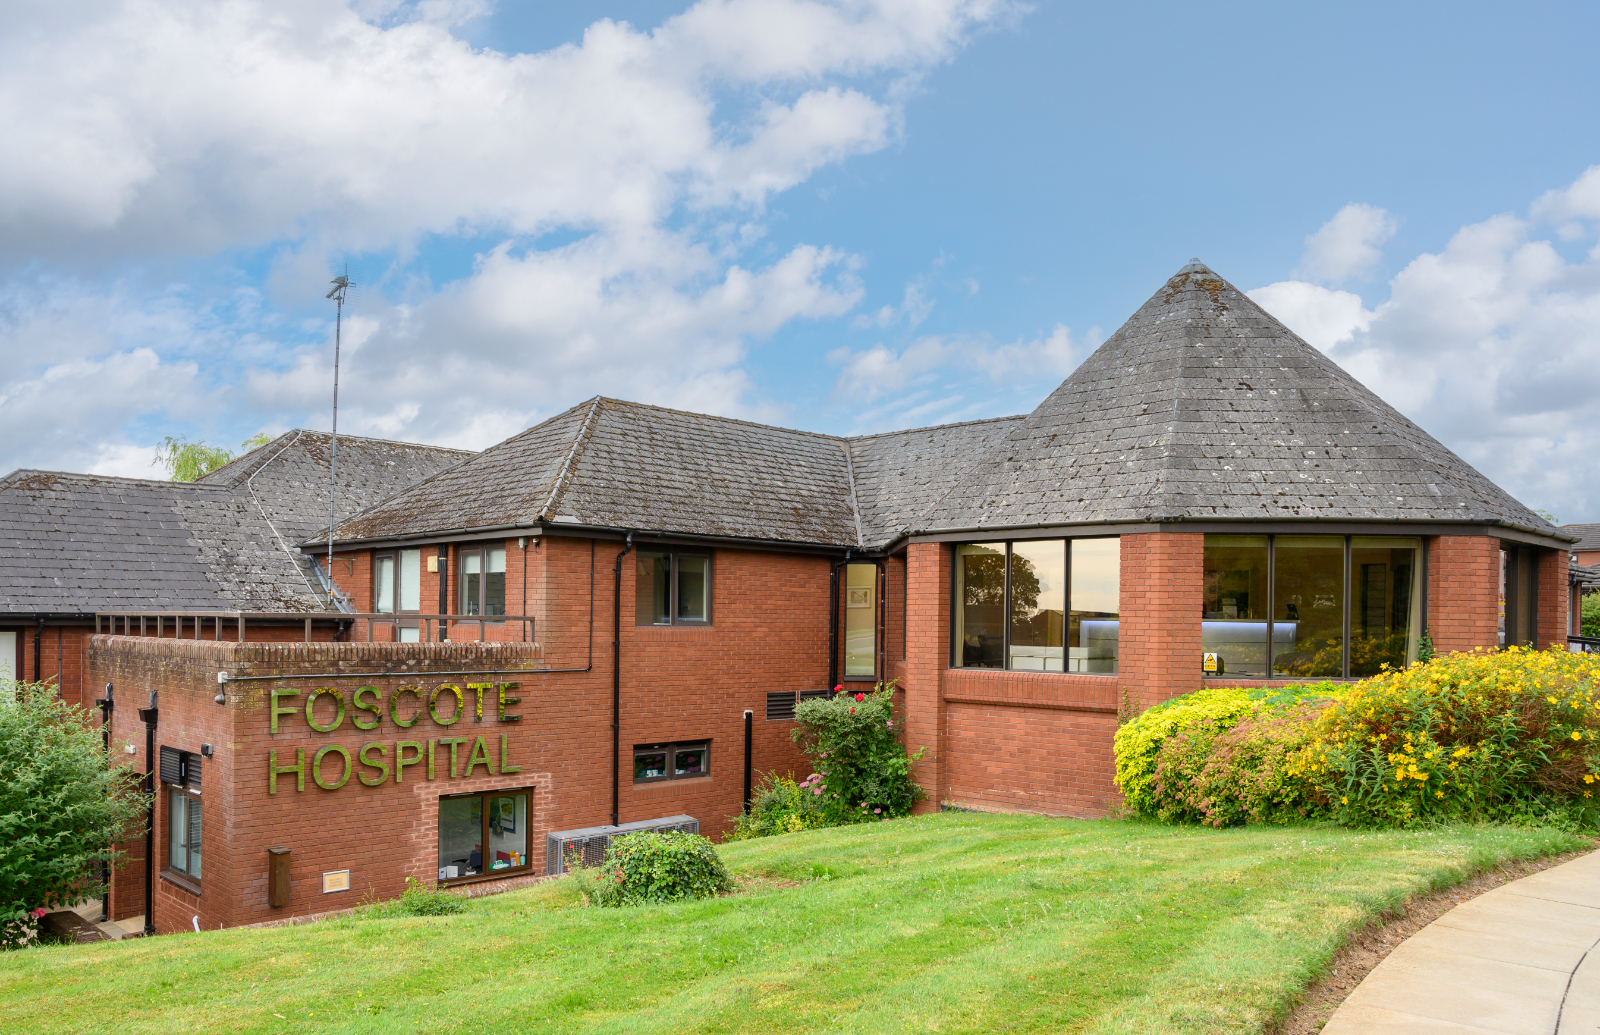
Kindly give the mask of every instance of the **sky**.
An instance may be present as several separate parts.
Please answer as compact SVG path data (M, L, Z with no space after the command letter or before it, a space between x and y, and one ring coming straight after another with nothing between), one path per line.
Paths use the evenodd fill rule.
M582 3L0 0L0 466L160 477L151 460L166 435L234 447L255 433L330 426L335 318L327 282L346 267L357 284L340 326L340 431L480 449L598 394L845 435L1029 411L1180 267L1197 256L1516 497L1567 522L1600 522L1600 109L1600 4L1079 4L1001 0L727 0Z

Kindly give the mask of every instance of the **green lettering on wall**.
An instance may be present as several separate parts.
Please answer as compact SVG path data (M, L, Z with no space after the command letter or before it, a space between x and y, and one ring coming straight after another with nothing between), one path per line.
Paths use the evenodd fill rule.
M388 708L389 715L392 721L402 728L411 728L420 717L422 709L422 701L419 687L412 685L403 685L397 687L389 699ZM397 709L399 701L402 695L408 693L416 698L418 703L418 711L409 720L403 720L399 717Z
M448 745L450 750L448 777L454 779L456 767L458 746L467 742L466 738L440 738L437 743L441 745Z
M431 739L427 743L427 768L426 773L428 781L435 779L435 741Z
M448 727L458 721L465 710L465 695L459 686L448 683L441 683L430 696L428 703L428 711L431 719L438 725ZM440 720L437 709L437 702L440 694L448 690L454 695L456 702L456 711L448 721Z
M323 687L311 691L307 698L304 711L307 723L315 732L325 733L335 731L342 723L345 716L345 701L341 691L331 687ZM337 703L337 710L333 722L328 725L319 725L314 716L314 708L318 699L325 695L333 696Z
M353 725L362 730L369 730L378 727L382 721L382 705L381 696L376 687L368 685L357 688L352 696L353 713L351 717ZM363 695L371 695L373 704L363 704ZM364 722L360 713L370 713L371 720Z
M279 715L293 714L298 710L293 707L279 707L279 698L294 698L299 696L299 692L281 687L275 687L270 691L271 701L271 716L270 731L274 734L279 733Z
M507 757L508 739L507 734L500 734L499 757L499 771L501 775L516 773L521 771L521 767L509 765Z
M495 771L489 755L484 737L480 736L476 738L462 778L470 777L475 766L481 764L486 768L487 774L491 776L495 775Z
M330 744L321 748L316 752L311 765L312 777L317 786L325 790L335 790L343 786L347 781L351 773L352 766L350 754L342 745ZM321 769L321 764L325 756L330 753L337 753L342 760L342 772L338 781L330 784L323 780Z
M294 773L296 777L296 791L303 791L305 782L304 753L304 748L296 748L296 763L292 766L278 766L276 750L269 751L269 794L275 795L277 791L277 778L280 774Z
M362 766L378 770L378 775L374 778L369 778L365 771L358 774L361 784L368 786L379 786L387 781L389 774L389 767L387 761L388 750L386 745L380 742L369 742L362 745L357 753ZM369 752L375 749L382 760L374 761L369 758Z
M418 764L422 758L422 743L414 741L400 741L396 744L395 761L395 780L396 784L403 783L403 771L406 766ZM404 753L407 748L413 749L415 753L411 758L407 759Z
M508 722L517 722L521 720L521 715L508 714L507 709L512 706L520 703L520 698L506 696L506 690L518 688L519 684L515 682L498 683L498 720L503 723Z
M466 688L476 691L475 721L481 722L483 718L483 704L485 693L493 689L495 684L491 683L469 683Z

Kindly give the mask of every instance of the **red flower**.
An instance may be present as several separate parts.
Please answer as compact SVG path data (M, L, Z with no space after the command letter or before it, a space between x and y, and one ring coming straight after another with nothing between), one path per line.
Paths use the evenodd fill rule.
M856 702L860 703L865 701L864 694L860 693L857 693L854 698Z
M854 706L849 709L849 714L853 714L855 710Z
M835 693L839 693L843 691L842 684L835 686L834 691Z

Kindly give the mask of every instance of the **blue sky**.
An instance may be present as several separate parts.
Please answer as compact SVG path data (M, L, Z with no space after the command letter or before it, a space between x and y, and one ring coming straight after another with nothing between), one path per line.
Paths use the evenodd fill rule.
M835 432L860 432L1028 410L1188 258L1198 256L1523 500L1566 521L1600 520L1600 497L1586 474L1600 443L1600 152L1596 5L1385 4L1017 5L991 0L527 4L368 2L161 6L159 17L121 3L28 8L0 46L0 116L19 145L0 158L0 345L9 360L0 408L1 465L146 473L153 443L168 433L232 445L258 430L327 426L331 305L320 297L329 268L347 260L367 285L350 311L343 430L480 448L597 393Z

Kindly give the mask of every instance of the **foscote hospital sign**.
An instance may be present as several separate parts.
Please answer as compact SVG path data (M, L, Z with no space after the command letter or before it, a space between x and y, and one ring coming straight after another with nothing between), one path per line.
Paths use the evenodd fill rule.
M363 685L346 695L339 687L322 687L308 691L279 686L269 690L271 735L296 732L300 722L316 734L336 734L348 720L356 731L376 730L387 720L404 731L424 720L446 732L464 717L483 724L486 704L494 723L516 723L522 718L510 710L521 701L509 694L519 683L440 683L429 687L422 684L400 684L386 695L375 686ZM407 777L466 779L481 768L489 776L521 772L508 758L508 737L502 732L492 748L491 735L422 737L416 739L374 740L352 745L332 743L318 747L308 759L305 747L295 747L293 761L276 749L268 751L268 792L276 795L280 777L293 779L296 792L305 791L307 779L325 791L339 790L354 776L365 786L375 787L391 781L402 784Z

